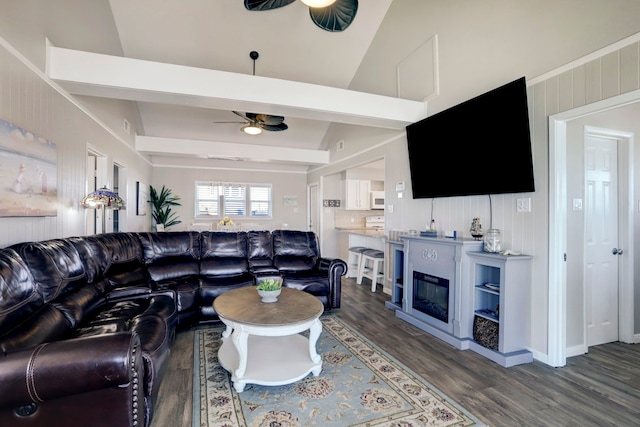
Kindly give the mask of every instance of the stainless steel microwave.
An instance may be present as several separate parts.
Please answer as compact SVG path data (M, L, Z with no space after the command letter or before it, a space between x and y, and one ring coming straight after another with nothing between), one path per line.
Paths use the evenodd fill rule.
M385 192L383 191L371 191L370 194L370 208L374 210L381 210L385 208Z

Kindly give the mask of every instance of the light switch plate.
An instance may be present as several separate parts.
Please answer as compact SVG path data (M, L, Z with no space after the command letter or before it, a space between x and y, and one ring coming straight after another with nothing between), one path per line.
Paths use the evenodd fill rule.
M583 207L583 203L582 199L576 198L574 198L573 201L573 211L582 211Z
M517 201L517 212L531 212L531 198L518 198Z

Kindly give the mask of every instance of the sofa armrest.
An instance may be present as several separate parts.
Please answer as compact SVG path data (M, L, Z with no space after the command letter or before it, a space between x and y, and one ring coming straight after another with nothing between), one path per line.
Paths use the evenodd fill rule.
M170 289L149 289L144 293L124 294L116 292L107 294L106 299L108 303L114 303L122 301L129 301L141 299L149 299L155 296L161 295L165 295L170 297L175 300L175 292Z
M130 287L122 287L116 288L112 290L107 293L106 297L108 301L115 301L143 296L148 297L152 290L149 286L134 286Z
M139 337L135 333L127 332L116 333L45 343L33 349L8 354L0 359L0 413L11 411L37 411L38 404L66 397L108 388L130 388L134 394L133 399L136 403L145 397L136 395L140 391L139 382L143 378L144 370ZM138 410L132 408L133 413Z
M341 290L341 277L345 275L347 271L347 265L345 261L335 258L318 258L318 269L321 271L328 271L329 284L331 289L330 299L332 308L340 308Z

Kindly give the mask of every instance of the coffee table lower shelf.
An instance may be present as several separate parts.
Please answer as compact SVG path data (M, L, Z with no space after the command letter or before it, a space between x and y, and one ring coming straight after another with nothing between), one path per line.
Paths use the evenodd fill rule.
M320 374L322 367L322 359L318 356L319 361L312 361L310 354L310 344L307 338L299 334L284 336L265 336L249 335L247 344L248 350L247 355L246 368L242 377L238 378L235 374L239 366L239 356L231 338L223 338L223 343L218 353L219 360L223 368L231 373L233 385L237 392L242 392L246 384L250 383L270 386L288 384L300 380L312 372L315 377Z

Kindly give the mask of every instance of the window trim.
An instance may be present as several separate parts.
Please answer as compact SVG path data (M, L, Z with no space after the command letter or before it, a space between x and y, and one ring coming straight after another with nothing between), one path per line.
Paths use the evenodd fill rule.
M270 183L260 183L224 182L199 180L194 182L194 220L213 220L217 221L226 216L234 220L248 219L255 220L273 220L273 185ZM230 214L224 214L224 187L231 186L245 186L245 204L244 215ZM219 186L218 197L216 203L218 213L210 215L200 213L199 208L200 204L199 191L199 187L204 185ZM268 213L264 215L253 215L250 209L253 202L265 203L265 199L255 200L251 199L251 191L252 187L268 188Z

